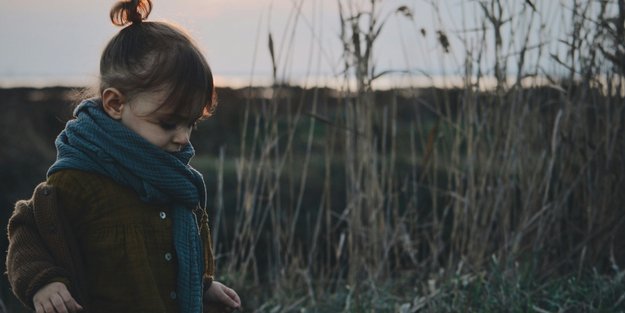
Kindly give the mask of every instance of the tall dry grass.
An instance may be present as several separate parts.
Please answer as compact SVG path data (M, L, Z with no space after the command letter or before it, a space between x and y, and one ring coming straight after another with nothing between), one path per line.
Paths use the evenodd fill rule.
M235 161L236 191L223 190L224 152L220 154L215 239L222 271L237 274L231 278L258 310L289 311L304 305L313 305L347 286L343 311L360 311L365 297L378 297L380 285L396 280L413 292L432 289L432 278L451 273L478 275L494 260L507 273L524 264L541 280L567 273L581 274L590 268L621 271L625 260L623 239L625 226L625 120L623 74L625 1L568 1L558 7L572 20L571 27L554 37L544 26L550 12L540 12L532 0L519 7L503 0L477 1L482 17L481 28L461 31L435 30L440 53L463 55L464 83L461 89L394 90L381 99L371 83L386 74L375 72L373 49L388 19L413 19L410 6L400 6L389 15L381 15L384 1L337 1L340 17L343 69L338 73L346 83L334 94L318 88L304 89L296 95L278 79L278 73L288 71L288 50L274 48L275 38L268 36L276 83L270 89L270 96L247 105L239 154ZM468 32L482 42L451 47L449 37L463 37ZM301 21L302 1L294 1L290 27ZM225 209L223 200L226 192L236 192L236 205ZM558 71L553 72L529 57L555 61ZM485 79L495 78L494 88L483 88ZM555 40L563 53L548 50ZM436 2L431 0L432 12L441 12ZM288 47L293 34L280 40ZM279 305L266 299L281 299Z

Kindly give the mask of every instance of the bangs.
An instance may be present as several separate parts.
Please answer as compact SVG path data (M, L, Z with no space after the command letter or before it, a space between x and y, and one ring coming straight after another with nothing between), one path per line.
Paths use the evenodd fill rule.
M168 56L167 60L162 60L156 63L161 65L154 74L155 77L163 78L162 83L169 88L169 92L161 108L169 108L178 115L187 116L193 119L201 119L209 117L213 113L216 101L213 79L211 70L198 50L188 47L180 47L176 53Z

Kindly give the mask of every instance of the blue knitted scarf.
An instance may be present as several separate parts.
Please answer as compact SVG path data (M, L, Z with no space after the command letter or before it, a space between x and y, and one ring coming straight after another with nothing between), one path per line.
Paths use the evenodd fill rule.
M188 164L194 153L194 149L189 143L181 151L172 153L157 147L106 114L101 107L101 102L96 99L87 99L77 106L74 112L75 119L69 121L56 140L57 159L47 172L48 176L62 169L75 169L98 173L109 177L119 184L133 188L143 201L151 203L170 204L173 210L173 238L178 260L177 287L177 297L181 313L202 313L202 287L203 261L202 245L195 215L192 210L198 206L204 209L206 205L206 192L202 175Z

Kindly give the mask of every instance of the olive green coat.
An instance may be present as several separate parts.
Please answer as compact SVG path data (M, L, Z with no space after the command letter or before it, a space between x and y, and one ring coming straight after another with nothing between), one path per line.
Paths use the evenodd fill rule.
M13 291L22 302L32 308L32 297L42 286L54 281L61 281L67 285L71 293L88 312L178 312L176 297L176 258L172 235L172 224L169 207L143 203L133 190L120 186L107 177L77 170L62 170L50 176L47 181L38 186L30 200L18 202L8 225L9 247L7 258L7 271ZM203 211L197 213L205 249L205 279L212 279L215 272L207 214Z

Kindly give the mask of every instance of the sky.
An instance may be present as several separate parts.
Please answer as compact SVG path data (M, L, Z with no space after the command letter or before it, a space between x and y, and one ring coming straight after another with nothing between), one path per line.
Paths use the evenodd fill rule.
M359 0L188 0L164 1L153 0L154 8L148 20L173 22L187 29L196 40L204 53L216 77L217 85L238 87L250 84L267 84L271 79L272 68L268 45L269 33L273 38L280 79L296 82L303 85L330 85L340 78L343 61L340 35L339 2L343 5L346 11L367 9L369 1ZM107 41L121 29L110 24L108 13L114 1L57 0L53 1L29 0L0 0L0 86L35 85L83 85L96 83L100 54ZM480 27L483 16L476 1L454 0L384 0L378 2L380 19L386 22L374 45L374 63L378 72L391 71L386 83L393 84L438 76L459 75L463 71L467 47L487 46L489 43L462 31ZM535 1L543 14L533 25L513 25L527 29L533 39L555 42L564 34L559 34L558 25L566 22L566 15L556 7L563 1ZM447 32L452 48L450 53L444 53L435 34L440 30ZM523 9L523 1L508 1L508 12L518 12ZM402 5L412 11L412 19L395 12ZM538 32L539 23L548 24L550 32ZM490 49L486 47L483 54L488 58Z

